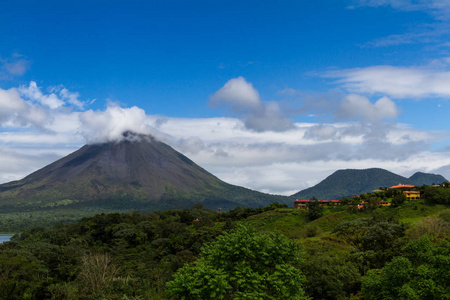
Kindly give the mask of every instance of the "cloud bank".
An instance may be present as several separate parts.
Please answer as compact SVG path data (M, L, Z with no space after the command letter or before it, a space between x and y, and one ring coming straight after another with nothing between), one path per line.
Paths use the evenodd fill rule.
M151 134L189 157L202 167L227 182L265 192L288 195L315 184L338 169L379 167L408 176L414 171L432 171L446 165L450 165L449 150L438 152L427 151L428 147L438 138L442 139L442 133L422 131L399 124L381 122L386 118L395 118L399 112L396 106L388 97L382 97L373 103L366 97L354 94L346 95L337 98L334 108L340 122L326 124L293 122L276 102L262 102L255 88L242 78L238 78L224 90L219 90L211 101L233 105L237 111L239 118L222 118L186 119L149 115L141 108L135 106L127 108L111 104L103 110L82 110L72 99L85 103L77 93L71 92L62 87L51 87L45 91L32 82L26 86L6 90L0 89L0 166L0 182L18 179L76 150L85 143L115 142L122 139L124 130L144 134Z

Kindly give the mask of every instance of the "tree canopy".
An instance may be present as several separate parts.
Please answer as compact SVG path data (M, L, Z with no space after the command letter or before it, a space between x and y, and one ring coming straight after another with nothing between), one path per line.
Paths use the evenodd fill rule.
M306 279L297 266L300 260L298 255L299 249L296 243L279 234L256 234L253 230L240 225L238 228L221 236L214 242L203 247L199 260L180 269L174 276L174 280L168 283L169 293L183 299L306 299L302 286Z

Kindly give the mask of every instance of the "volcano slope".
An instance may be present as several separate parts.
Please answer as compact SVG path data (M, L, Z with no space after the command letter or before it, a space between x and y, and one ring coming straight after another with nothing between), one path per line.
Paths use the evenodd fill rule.
M287 197L265 194L241 187L228 184L214 176L174 149L150 136L125 133L123 141L86 145L73 153L29 175L21 180L0 185L0 208L1 212L26 211L60 208L99 208L119 210L135 210L148 211L171 208L185 208L201 202L207 208L230 209L239 205L251 207L264 206L274 202L290 204L291 200Z

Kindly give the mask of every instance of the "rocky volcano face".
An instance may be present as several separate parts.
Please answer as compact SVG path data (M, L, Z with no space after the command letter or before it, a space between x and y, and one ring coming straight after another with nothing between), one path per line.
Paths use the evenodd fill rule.
M215 207L219 205L232 207L241 204L253 206L270 204L273 200L283 202L284 198L260 193L227 184L201 168L185 156L163 143L156 140L150 136L136 135L127 132L123 141L85 146L73 153L29 175L22 180L0 185L0 207L4 210L20 210L61 207L83 207L87 206L115 208L153 209L173 207L187 207L199 202Z

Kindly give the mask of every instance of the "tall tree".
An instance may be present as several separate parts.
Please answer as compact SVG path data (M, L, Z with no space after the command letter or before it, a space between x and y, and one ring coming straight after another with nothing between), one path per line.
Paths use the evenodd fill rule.
M299 259L299 249L296 243L279 234L257 234L252 230L241 225L236 229L219 237L214 243L206 245L202 250L200 259L179 269L175 275L174 280L168 283L169 293L181 299L307 299L301 286L306 280L298 267Z

